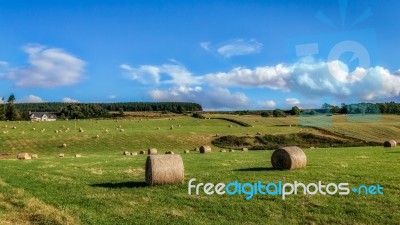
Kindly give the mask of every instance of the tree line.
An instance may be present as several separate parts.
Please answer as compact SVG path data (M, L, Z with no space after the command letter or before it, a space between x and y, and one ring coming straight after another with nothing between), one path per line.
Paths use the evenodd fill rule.
M284 117L288 115L307 115L330 114L359 114L363 115L370 114L400 114L400 103L392 102L378 103L359 103L347 104L343 103L339 106L333 105L327 104L329 103L324 103L321 108L317 109L301 109L297 106L293 106L290 110L283 110L279 109L271 110L266 110L261 112L261 116L266 117ZM243 115L243 110L239 112Z

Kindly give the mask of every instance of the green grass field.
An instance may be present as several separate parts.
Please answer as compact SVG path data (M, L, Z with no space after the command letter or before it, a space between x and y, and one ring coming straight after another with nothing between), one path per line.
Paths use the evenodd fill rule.
M193 151L182 155L185 167L185 183L181 185L147 187L144 182L145 155L123 156L122 151L137 151L156 146L161 154L168 149L180 154L185 150L211 143L216 135L254 135L258 132L265 134L283 134L309 131L320 132L309 128L298 127L296 118L264 118L252 116L229 116L250 124L255 127L242 127L224 120L201 120L183 116L174 118L124 120L116 122L112 120L94 120L43 122L0 122L0 153L9 153L0 157L0 224L397 224L400 220L400 191L399 174L400 152L398 148L369 147L304 149L308 160L307 169L288 171L271 170L270 158L273 151L264 150L220 153L215 147L212 153L203 155ZM345 196L333 195L293 195L282 201L282 196L270 196L256 195L248 201L244 195L188 195L188 182L192 177L203 183L256 182L292 182L314 183L320 181L327 183L349 182L350 187L379 184L384 187L384 195L358 195L354 193ZM334 116L333 131L362 139L379 141L399 137L400 116L383 116L379 123L353 123ZM15 155L20 152L39 153L39 159L17 160ZM57 158L60 152L65 153L66 158ZM76 153L82 154L82 158L73 158ZM74 128L79 128L84 128L83 134ZM60 147L64 143L68 144L66 148ZM120 125L124 132L118 130Z

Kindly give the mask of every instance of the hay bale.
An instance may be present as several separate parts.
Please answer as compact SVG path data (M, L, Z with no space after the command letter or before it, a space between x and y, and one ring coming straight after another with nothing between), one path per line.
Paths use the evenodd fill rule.
M231 128L234 126L232 125L227 126L230 128Z
M17 129L16 125L15 127L14 125L13 129Z
M97 135L96 134L96 138L99 138L101 136Z
M66 142L65 144L64 142L62 145L63 148L66 148L67 146Z
M75 154L75 158L79 158L82 157L81 154Z
M397 142L394 140L389 140L384 142L384 147L396 147L397 146Z
M200 149L200 153L210 153L211 151L211 147L209 146L201 146Z
M38 158L38 155L36 154L31 154L31 158Z
M37 130L35 129L37 128L32 128L33 131Z
M137 152L132 152L131 154L132 156L137 155L138 155Z
M248 148L242 148L241 151L248 151Z
M145 150L144 152L143 150L138 153L140 154L145 154Z
M170 130L173 130L174 126L172 124L170 127Z
M187 154L191 152L189 150L185 150L184 153Z
M145 169L145 180L148 185L153 186L151 185L172 184L182 184L184 181L184 168L183 161L180 155L151 155L147 157Z
M151 155L156 155L157 153L157 149L155 148L152 148L148 149L148 154Z
M58 157L59 156L60 157L64 157L65 156L64 153L59 153Z
M229 149L229 152L235 152L235 150L233 149Z
M174 154L174 152L172 151L166 151L165 154Z
M27 153L19 153L17 156L18 159L21 160L26 160L31 159L31 156Z
M123 154L124 155L130 155L132 154L128 151L124 151Z
M221 149L220 151L221 153L225 153L227 151L225 149Z
M197 147L192 150L194 151L199 151L199 147L198 149Z
M277 169L282 169L280 170L286 169L290 170L295 169L305 168L307 163L307 159L305 154L302 149L296 146L291 146L289 147L283 147L278 149L274 151L271 157L271 162L273 167Z

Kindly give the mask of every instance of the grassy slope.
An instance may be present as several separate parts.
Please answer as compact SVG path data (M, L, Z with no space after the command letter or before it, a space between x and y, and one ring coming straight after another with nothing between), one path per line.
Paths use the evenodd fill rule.
M145 187L143 182L145 156L125 157L121 155L123 150L138 150L154 146L162 150L172 149L177 152L211 142L214 134L232 134L241 135L258 132L267 133L288 133L301 131L299 127L280 127L275 125L291 124L296 118L284 118L277 120L271 118L243 117L245 121L256 126L247 128L241 127L228 128L231 123L220 120L199 120L183 117L172 121L167 119L143 121L99 121L78 121L78 126L85 129L84 133L73 132L74 121L46 123L1 123L1 127L7 124L9 133L0 135L0 152L15 152L26 151L39 153L39 160L18 161L14 159L0 160L0 220L4 224L80 224L184 223L218 224L245 223L250 224L267 223L271 224L294 223L324 224L331 223L347 224L356 223L360 224L395 223L400 221L400 189L397 170L400 160L400 151L396 149L385 149L380 147L324 149L313 150L307 149L308 169L295 171L269 171L271 151L238 152L232 153L215 153L204 155L193 153L184 155L186 181L191 178L195 178L200 182L229 182L233 181L250 182L261 180L265 182L282 180L287 182L300 181L306 183L319 181L328 182L348 182L352 185L379 183L384 186L384 196L360 196L353 194L349 196L290 196L285 202L276 196L257 196L247 202L243 196L188 196L187 191L187 184L172 186ZM356 135L379 134L399 123L396 116L378 126L364 126ZM70 132L57 134L53 131L64 125L71 128ZM341 124L344 131L351 130L355 124ZM57 158L56 154L62 151L66 153L67 158ZM83 158L71 158L72 153L83 153ZM124 133L118 132L115 128L120 125L125 129ZM69 145L65 150L57 147L65 142ZM109 133L102 132L102 127L110 129ZM382 135L374 138L381 140L387 137ZM41 128L47 128L44 133L39 132ZM174 125L174 130L169 130L169 125ZM96 134L100 135L99 139L94 138ZM36 127L36 131L32 131L32 127ZM24 129L25 134L19 134ZM17 126L15 130L10 126Z

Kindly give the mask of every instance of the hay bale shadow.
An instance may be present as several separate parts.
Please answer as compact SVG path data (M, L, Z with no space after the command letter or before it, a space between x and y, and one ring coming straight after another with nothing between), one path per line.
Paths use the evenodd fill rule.
M253 168L246 168L231 170L234 171L239 171L246 172L248 171L252 172L259 171L271 171L278 170L272 167L255 167Z
M134 182L128 182L112 183L110 182L104 183L90 184L91 187L95 187L110 188L136 188L147 187L147 184L144 182L132 181Z

